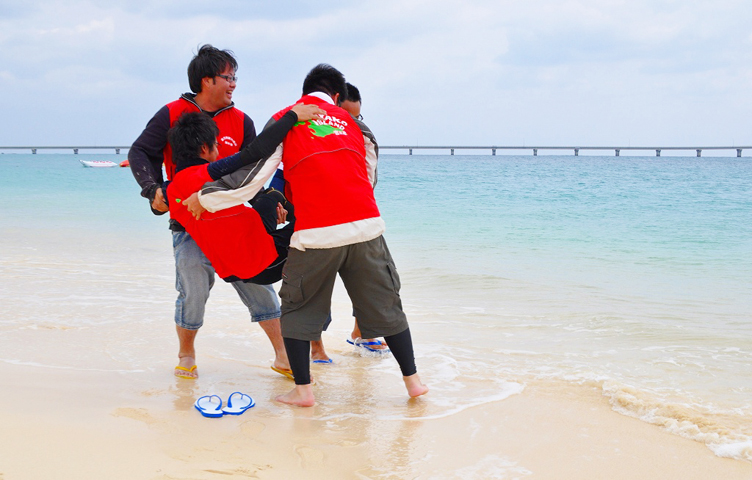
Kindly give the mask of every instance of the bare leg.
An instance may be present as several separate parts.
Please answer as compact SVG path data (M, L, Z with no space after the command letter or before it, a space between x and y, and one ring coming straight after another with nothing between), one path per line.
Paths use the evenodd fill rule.
M357 338L361 338L362 334L360 330L357 322L357 318L355 318L354 321L354 325L353 330L351 334L351 338L354 340Z
M407 389L409 396L413 398L426 394L430 389L426 385L422 384L420 379L417 373L409 376L403 376L403 380Z
M354 326L353 330L351 334L351 339L354 341L359 338L362 338L362 334L360 330L357 321L357 317L354 322ZM380 342L379 344L373 345L369 345L369 347L375 350L383 350L388 348L384 342ZM371 339L361 339L365 342L375 342L379 340L373 338Z
M317 360L324 361L329 361L330 359L325 350L324 345L322 339L317 341L311 341L311 359L315 361Z
M191 330L185 329L176 325L176 329L179 341L179 366L185 369L175 369L175 375L179 375L185 377L198 378L198 372L194 369L190 369L196 365L195 360L196 356L195 349L195 338L199 330Z
M268 321L257 322L267 335L274 349L275 354L274 367L281 369L288 370L290 367L283 340L281 335L280 322L279 318L267 320Z

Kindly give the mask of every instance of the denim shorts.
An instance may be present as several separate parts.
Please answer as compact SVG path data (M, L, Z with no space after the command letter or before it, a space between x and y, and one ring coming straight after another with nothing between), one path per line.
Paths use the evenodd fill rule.
M203 324L206 303L215 280L215 272L209 261L187 232L173 231L173 246L176 269L176 288L178 295L175 306L175 322L179 327L190 330L198 330ZM258 285L239 281L231 283L248 309L253 322L257 322L280 318L280 306L278 298L271 285Z

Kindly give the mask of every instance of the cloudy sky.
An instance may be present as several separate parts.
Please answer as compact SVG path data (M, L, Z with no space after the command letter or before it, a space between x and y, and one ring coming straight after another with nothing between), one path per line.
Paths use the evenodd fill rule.
M298 99L303 77L316 63L331 63L362 91L364 117L382 145L558 145L705 146L752 145L752 4L747 0L384 0L369 2L331 0L327 2L226 0L222 2L166 1L0 0L0 85L4 94L0 131L0 145L130 145L158 108L187 90L186 66L201 43L234 50L240 65L234 103L262 126L272 113Z

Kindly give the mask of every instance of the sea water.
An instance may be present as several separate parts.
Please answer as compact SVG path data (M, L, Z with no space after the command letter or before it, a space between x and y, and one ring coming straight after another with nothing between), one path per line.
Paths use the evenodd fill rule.
M431 382L433 404L426 417L445 416L484 402L497 401L520 390L529 379L562 381L599 387L617 411L707 444L717 455L752 460L752 159L740 158L650 157L381 155L376 195L387 229L386 238L401 274L403 303L411 321L419 369ZM166 219L151 215L128 168L82 168L79 158L121 161L120 155L0 155L1 300L14 311L1 317L3 360L31 364L52 364L41 349L27 350L13 340L15 330L54 324L70 327L140 318L151 308L170 309L171 298L154 298L153 287L174 281ZM84 294L55 279L61 276L98 285L98 294ZM58 306L43 313L31 306L41 300ZM122 300L124 293L142 299L138 305ZM127 352L108 352L109 358L127 358ZM103 360L88 352L92 367ZM393 365L378 364L372 368L393 371ZM382 405L384 421L395 413ZM144 327L163 319L142 319ZM136 370L147 367L129 359Z

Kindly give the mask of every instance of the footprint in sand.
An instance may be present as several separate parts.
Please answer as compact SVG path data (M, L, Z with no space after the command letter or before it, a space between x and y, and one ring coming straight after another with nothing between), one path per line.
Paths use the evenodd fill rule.
M113 416L118 417L124 417L143 422L144 423L151 426L161 423L151 415L146 409L140 408L116 408L112 413Z
M266 428L264 424L260 422L251 420L244 422L240 425L241 432L245 435L251 436L253 437L257 436L263 432Z
M167 394L167 390L163 389L155 388L151 388L153 389L146 390L141 392L141 395L147 397L152 397Z
M324 458L325 456L323 452L317 449L305 446L298 446L295 450L301 460L302 467L314 469L324 467Z
M175 424L172 424L164 420L156 418L149 413L149 411L143 408L130 408L122 407L114 410L110 415L117 417L123 417L142 422L152 428L156 428L165 433L175 433L179 427Z

